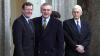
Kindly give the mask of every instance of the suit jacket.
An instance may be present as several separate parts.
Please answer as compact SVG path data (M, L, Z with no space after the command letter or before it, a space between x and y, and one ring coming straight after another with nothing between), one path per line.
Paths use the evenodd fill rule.
M29 25L25 18L21 15L21 16L14 21L13 28L12 27L13 33L13 39L15 47L14 52L14 56L34 56L34 51L35 37L34 39L35 35L34 31L31 30Z
M50 19L47 25L46 29L43 29L42 24L42 17L38 17L33 20L35 25L35 34L36 38L35 36L36 40L35 50L36 48L35 53L36 51L35 55L36 54L35 56L62 56L64 52L64 37L62 25L60 21L56 19L55 20L52 16Z
M81 20L81 32L79 33L76 25L74 21L74 19L68 19L70 20L66 20L63 22L63 26L65 37L64 37L66 45L65 50L65 56L87 56L88 55L87 50L88 52L88 47L90 43L90 38L91 34L89 26L87 22L83 20ZM76 45L82 45L86 48L85 49L86 52L83 54L78 53L75 49L76 49Z

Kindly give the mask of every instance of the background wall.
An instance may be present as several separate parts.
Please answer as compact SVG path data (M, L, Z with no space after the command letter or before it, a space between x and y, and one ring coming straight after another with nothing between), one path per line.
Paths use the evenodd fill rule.
M45 2L50 2L48 3L52 4L53 8L53 10L55 10L59 12L60 12L61 16L61 21L62 21L66 19L72 18L71 11L72 7L76 4L78 3L78 4L82 5L83 10L85 11L84 18L84 19L88 20L89 24L90 22L92 32L92 36L91 40L90 51L91 56L100 56L100 43L99 45L100 41L100 5L99 7L100 0L4 0L0 0L0 56L12 56L13 52L13 47L14 49L13 45L11 31L12 24L15 19L21 14L21 5L26 1L32 2L34 4L34 8L33 13L34 11L33 17L36 17L41 15L40 10L40 5ZM81 2L81 1L85 1L86 2ZM78 2L80 1L80 3ZM87 12L89 13L86 13Z

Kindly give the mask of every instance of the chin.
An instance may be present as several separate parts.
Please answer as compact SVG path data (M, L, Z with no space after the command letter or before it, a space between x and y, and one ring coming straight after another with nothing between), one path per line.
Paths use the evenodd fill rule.
M74 17L78 19L80 17Z
M50 16L45 16L43 17L48 18Z
M32 16L30 15L26 16L30 18Z

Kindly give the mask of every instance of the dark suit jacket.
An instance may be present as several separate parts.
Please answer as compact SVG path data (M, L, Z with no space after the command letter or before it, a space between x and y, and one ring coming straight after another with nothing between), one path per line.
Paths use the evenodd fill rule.
M14 56L34 56L34 44L35 40L34 42L35 37L34 39L35 35L34 37L35 34L34 31L31 30L28 23L27 22L25 18L21 15L21 16L14 21L13 28L12 27L13 33L13 39L15 47L14 52Z
M42 17L38 17L33 20L35 25L35 30L36 36L35 34L36 38L35 36L36 40L35 50L36 49L35 51L36 53L35 52L36 56L62 56L64 51L64 37L62 25L60 21L51 17L45 30L43 29L42 24Z
M82 20L81 21L81 32L79 33L75 23L74 20L75 19L68 19L70 20L66 20L63 22L63 26L65 37L64 37L66 45L65 50L65 56L81 56L81 55L85 56L83 55L87 56L88 54L87 53L88 47L90 43L90 38L91 34L89 26L86 21ZM75 52L76 46L77 45L79 44L82 45L85 47L85 51L87 51L83 54L79 54L76 50Z

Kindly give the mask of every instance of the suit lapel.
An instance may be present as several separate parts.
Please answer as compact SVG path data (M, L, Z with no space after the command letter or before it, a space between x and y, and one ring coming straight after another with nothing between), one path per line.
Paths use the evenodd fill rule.
M39 40L41 40L42 36L44 30L42 24L42 17L38 17L40 18L35 18L37 19L36 23L37 27L36 25L37 34L39 34L40 38L39 36Z
M73 29L74 29L75 32L78 32L78 30L74 20L73 18L71 24Z
M50 19L45 30L44 29L44 34L42 35L46 35L52 26L52 22L53 22L51 18Z
M85 21L81 20L81 33L83 33L85 28L84 22Z
M28 23L24 17L22 15L21 17L26 29L27 30L30 32L34 32L28 27L30 27Z
M53 24L51 23L53 23L53 19L51 17L47 25L46 29L43 30L42 37L45 38L43 37L47 36L48 32L50 32L50 30Z
M39 20L39 24L40 28L39 29L42 35L44 29L42 25L42 15Z

